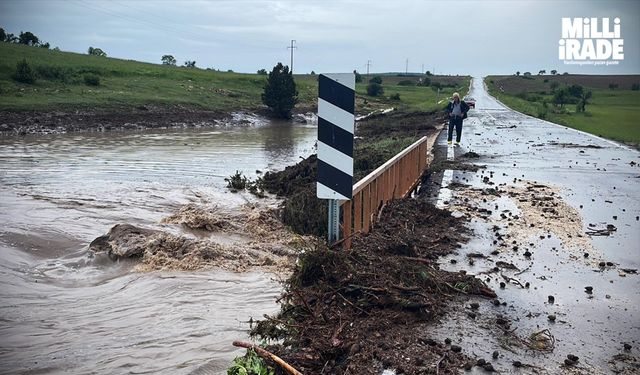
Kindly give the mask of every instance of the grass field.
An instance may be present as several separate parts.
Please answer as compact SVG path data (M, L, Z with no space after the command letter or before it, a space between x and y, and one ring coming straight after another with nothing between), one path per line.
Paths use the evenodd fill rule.
M56 51L0 42L0 110L20 111L25 110L45 111L52 110L100 109L106 110L150 106L229 111L257 108L261 106L261 94L266 80L266 76L170 66ZM371 109L393 106L408 110L429 110L438 108L435 91L429 87L399 86L400 77L390 76L384 78L385 96L373 98L366 95L366 83L357 84L359 112L365 112ZM315 107L317 102L317 75L294 75L300 96L298 107ZM33 84L18 83L12 79L17 63L24 58L37 73L39 79ZM445 88L439 96L448 95L455 89L466 93L470 77L443 76L433 77L433 81L453 85ZM97 75L100 79L100 86L88 86L84 81L85 75ZM387 97L394 93L400 94L400 100L391 100Z
M615 76L563 75L561 76L534 76L527 78L512 76L489 76L485 78L489 92L509 107L526 114L607 138L636 146L640 145L640 125L638 113L640 106L640 91L631 90L632 85L640 81L640 75ZM589 102L584 113L576 111L576 104L566 104L562 110L556 106L552 104L553 92L551 86L554 81L558 82L559 86L577 84L592 92L593 96ZM614 89L609 89L610 84L619 86Z

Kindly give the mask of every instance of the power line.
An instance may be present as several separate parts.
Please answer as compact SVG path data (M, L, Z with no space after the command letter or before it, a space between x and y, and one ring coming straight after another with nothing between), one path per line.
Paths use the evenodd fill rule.
M178 34L188 35L193 38L200 39L204 39L202 35L199 35L186 30L181 30L171 26L166 23L161 24L156 22L121 13L115 10L104 7L98 3L94 3L81 0L75 0L76 3L88 9L111 16L112 17L146 26L149 26L158 30L165 32L169 31Z

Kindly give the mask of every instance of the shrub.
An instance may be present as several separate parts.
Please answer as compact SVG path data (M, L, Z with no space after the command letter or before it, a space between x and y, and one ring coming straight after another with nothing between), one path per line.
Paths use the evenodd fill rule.
M375 76L368 81L371 83L383 84L382 83L382 77L380 76Z
M399 82L398 81L398 85L403 86L414 86L415 84L415 82L410 80L403 80Z
M428 77L424 77L419 83L418 85L421 86L430 86L431 84L431 79Z
M32 68L29 65L25 59L18 62L16 66L16 71L13 76L13 79L17 81L22 83L31 84L35 83L36 79L36 75Z
M633 85L632 83L631 90L635 91L639 91L640 89L640 83L634 83Z
M391 101L392 100L396 100L399 101L400 99L400 95L399 93L395 93L390 96Z
M47 65L40 65L35 67L36 74L40 78L53 81L59 81L65 83L69 82L74 74L73 69L66 67L55 66Z
M619 85L616 83L610 83L609 85L609 89L613 90L617 89Z
M227 178L223 179L227 182L227 187L233 191L242 190L243 190L247 187L248 180L240 171L236 171L236 173Z
M100 84L100 77L94 74L85 74L84 77L84 81L86 85L93 86L99 86Z
M372 82L368 84L367 89L367 94L370 96L376 96L381 95L385 92L381 84L374 82Z

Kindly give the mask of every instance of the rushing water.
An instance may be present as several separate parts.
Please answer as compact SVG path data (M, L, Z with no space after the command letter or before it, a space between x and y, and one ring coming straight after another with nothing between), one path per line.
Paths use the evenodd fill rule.
M0 373L189 373L205 363L212 372L223 373L230 360L240 352L230 346L231 340L246 338L247 320L278 309L273 299L279 292L279 284L268 275L257 273L237 274L221 271L135 273L128 262L115 263L91 258L87 250L88 243L116 223L122 222L152 226L181 204L197 202L236 206L252 198L226 191L224 178L239 170L253 177L260 171L280 169L313 152L316 126L258 122L245 127L157 130L140 132L84 133L0 139L0 320Z

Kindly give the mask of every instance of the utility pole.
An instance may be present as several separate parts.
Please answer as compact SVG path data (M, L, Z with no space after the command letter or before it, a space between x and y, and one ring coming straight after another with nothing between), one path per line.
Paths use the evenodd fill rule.
M372 60L367 60L367 65L366 63L367 71L367 76L369 76L371 61Z
M422 63L421 74L425 74L424 67L424 63Z
M294 45L296 42L296 40L291 40L291 45L288 47L287 48L291 50L290 65L290 71L292 75L293 73L293 67L294 55L294 51L297 47Z
M407 57L406 61L405 74L405 76L408 76L408 64L409 60Z

